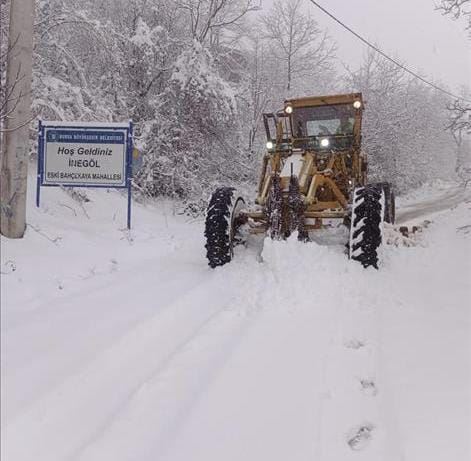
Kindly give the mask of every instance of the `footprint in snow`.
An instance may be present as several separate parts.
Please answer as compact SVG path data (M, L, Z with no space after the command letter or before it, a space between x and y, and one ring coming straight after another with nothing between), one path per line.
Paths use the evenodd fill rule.
M354 338L344 342L344 344L346 348L357 350L360 349L365 346L365 343L357 339Z
M361 388L363 393L368 396L376 396L378 392L378 390L374 381L370 379L360 379Z
M374 429L374 425L367 423L353 429L348 436L347 442L351 449L356 451L364 449L368 445L372 438L372 433Z

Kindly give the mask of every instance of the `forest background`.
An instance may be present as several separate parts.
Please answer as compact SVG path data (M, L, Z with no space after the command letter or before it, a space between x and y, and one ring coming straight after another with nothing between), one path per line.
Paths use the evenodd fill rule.
M394 184L398 193L404 193L433 179L466 180L471 156L469 140L469 108L443 93L419 81L373 51L365 51L363 60L353 67L340 63L337 58L338 45L319 24L313 10L306 12L303 0L276 0L262 10L259 0L38 0L36 11L34 49L33 104L35 119L78 121L121 121L131 119L135 127L135 142L142 155L142 164L134 173L134 187L141 197L165 196L181 200L194 212L204 209L209 192L219 185L233 185L249 190L254 187L265 145L262 114L280 109L286 97L352 92L362 92L366 101L363 146L368 155L371 181L388 180ZM7 2L2 0L1 56L3 61L7 55ZM31 140L36 138L36 122L31 123ZM462 97L469 99L469 87L460 89ZM2 64L2 101L6 98ZM36 148L33 141L31 153L33 159Z

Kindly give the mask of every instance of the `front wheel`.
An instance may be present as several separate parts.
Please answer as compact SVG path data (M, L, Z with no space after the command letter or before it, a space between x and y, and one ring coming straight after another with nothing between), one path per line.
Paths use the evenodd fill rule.
M209 203L206 216L205 228L206 246L208 263L211 268L224 265L232 260L233 256L233 249L234 245L237 240L237 232L241 224L241 219L240 212L245 202L240 196L238 196L235 189L231 187L221 187L214 192Z

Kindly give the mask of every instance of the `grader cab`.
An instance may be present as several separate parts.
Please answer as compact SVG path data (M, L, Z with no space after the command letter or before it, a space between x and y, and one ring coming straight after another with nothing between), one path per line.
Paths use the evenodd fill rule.
M350 238L347 246L349 257L362 263L364 267L372 266L377 267L378 261L377 249L381 243L381 228L383 222L394 223L394 195L388 183L367 184L367 158L361 147L361 129L364 104L361 93L354 94L312 97L285 100L283 109L276 113L264 114L263 118L267 137L266 152L264 158L254 207L246 207L244 199L237 194L235 188L225 187L217 189L212 197L208 208L205 228L207 256L211 267L222 265L232 260L234 246L240 239L240 229L247 228L250 233L266 235L274 239L284 239L296 232L300 240L308 241L312 232L330 225L336 220L349 228Z

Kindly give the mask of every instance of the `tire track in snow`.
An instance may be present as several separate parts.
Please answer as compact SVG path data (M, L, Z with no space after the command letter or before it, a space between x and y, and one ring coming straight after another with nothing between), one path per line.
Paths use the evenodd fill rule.
M220 272L215 274L208 271L209 280L197 288L183 294L174 302L167 306L152 318L134 328L101 354L81 373L70 378L22 414L5 428L5 458L17 461L38 459L61 460L69 457L92 438L109 423L109 419L132 394L164 364L169 361L173 354L193 337L228 305L233 302L233 293L220 281L224 274ZM20 442L23 432L37 435L26 444Z
M265 330L265 325L273 313L289 318L303 310L308 311L316 310L308 300L308 304L298 285L301 281L295 283L296 293L291 293L285 289L293 285L282 276L285 272L283 256L271 253L271 263L254 267L256 274L252 274L243 287L245 294L236 299L231 308L218 313L170 357L165 367L159 370L134 392L120 410L110 418L107 425L81 448L72 459L82 461L91 461L104 459L123 460L153 460L166 458L167 448L178 446L182 435L188 433L187 428L195 408L204 399L211 401L213 385L222 372L231 370L231 356L243 346L247 349L247 335L249 331L258 337L254 330ZM304 325L303 333L294 346L287 345L287 357L292 352L298 355L307 351L296 348L306 340L306 333L310 336L310 329ZM318 402L318 394L307 395L308 400ZM268 357L254 355L255 369L259 360ZM277 389L278 385L266 377L267 384ZM233 267L221 269L225 274L234 269L235 261ZM279 339L274 338L264 347L269 349L273 339L279 344ZM302 372L307 376L311 375L309 367ZM309 433L311 428L307 425L302 432ZM314 415L316 411L309 409L307 413ZM266 363L259 363L262 370ZM324 323L323 330L329 329ZM176 454L172 452L170 459Z
M243 295L233 300L224 310L217 311L190 337L175 350L155 373L142 383L102 430L83 446L78 451L72 459L79 461L88 461L108 459L119 460L155 460L165 453L167 447L177 436L180 427L185 424L186 419L201 396L208 392L212 382L229 361L232 353L256 319L259 312L259 295L247 297ZM254 277L244 288L250 293L264 286L263 275Z
M149 290L149 279L119 277L112 283L119 285L110 297L109 285L87 291L80 297L80 310L76 299L59 299L51 302L52 306L46 313L42 310L26 324L2 332L2 341L9 345L8 354L17 358L2 377L2 381L9 390L8 404L1 408L3 421L10 423L27 407L61 385L63 380L86 369L98 356L117 343L131 331L141 326L158 315L186 294L178 291L183 284L187 293L199 286L205 279L206 271L196 274L186 273L177 273L170 270L155 273L159 282ZM11 387L10 382L28 382L35 376L35 386ZM129 307L129 291L133 293L133 307ZM65 352L69 360L62 360ZM68 325L74 325L75 329L71 331ZM159 293L159 298L155 300L155 293ZM51 323L56 326L51 332ZM179 279L175 281L177 274Z
M332 330L332 318L329 304L322 302L328 299L330 288L323 274L329 258L344 260L341 253L312 244L306 245L295 240L287 242L267 242L263 251L263 263L258 270L266 275L266 285L254 287L261 295L257 321L251 323L247 333L232 354L230 362L221 371L203 396L195 403L178 432L178 436L163 455L164 461L183 461L189 459L224 459L228 461L246 459L295 460L299 461L316 459L319 402L322 397L319 388L321 373L319 365ZM312 275L312 284L305 279L308 274ZM161 459L158 452L151 459Z

